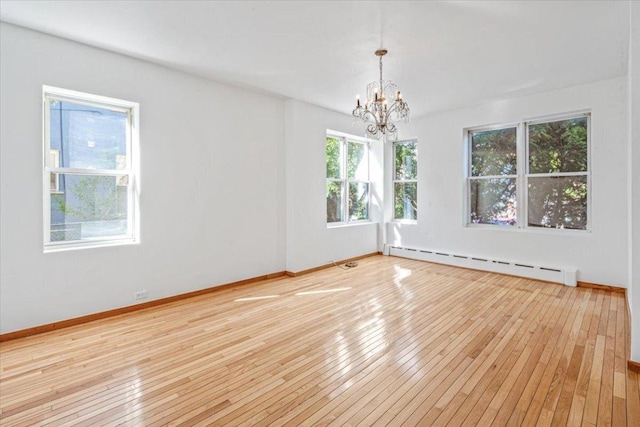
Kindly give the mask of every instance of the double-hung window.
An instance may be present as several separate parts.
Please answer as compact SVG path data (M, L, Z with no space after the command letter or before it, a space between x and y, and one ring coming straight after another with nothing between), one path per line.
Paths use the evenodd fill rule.
M137 202L136 181L138 144L137 127L138 104L130 102L45 86L43 90L44 100L44 147L43 166L44 241L45 251L137 242Z
M369 166L369 142L363 139L352 136L335 133L328 133L326 137L326 189L327 211L327 224L334 225L369 220L369 199L370 189Z
M526 178L527 196L527 226L537 227L584 230L588 228L588 193L590 177L588 152L589 138L589 115L585 114L551 121L534 121L526 123L527 155L527 173Z
M393 176L394 196L394 220L417 221L417 141L413 140L408 141L398 141L393 143L394 159L394 172Z
M490 224L510 227L529 228L547 228L585 230L589 229L589 189L590 185L589 150L590 114L581 113L524 122L508 126L472 129L467 134L469 149L469 163L467 183L467 224Z
M509 127L494 129L479 129L469 131L470 153L471 157L468 181L469 207L469 223L491 224L511 226L516 226L517 222L516 208L517 204L517 127Z

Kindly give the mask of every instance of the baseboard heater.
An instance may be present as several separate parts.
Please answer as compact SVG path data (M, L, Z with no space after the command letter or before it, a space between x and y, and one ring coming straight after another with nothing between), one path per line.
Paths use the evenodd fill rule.
M543 266L520 262L509 261L457 254L439 251L393 246L389 246L389 254L395 256L455 266L499 273L553 282L575 287L577 283L576 278L577 269L573 268L550 266Z

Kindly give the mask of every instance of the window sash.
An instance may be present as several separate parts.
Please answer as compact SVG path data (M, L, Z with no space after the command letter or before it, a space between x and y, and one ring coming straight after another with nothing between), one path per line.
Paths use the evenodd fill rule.
M521 171L520 155L519 142L521 128L519 124L508 124L504 125L490 126L471 129L467 131L467 149L468 153L467 162L467 177L490 177L507 176L505 175L473 175L472 171L473 163L473 134L478 133L492 131L497 131L511 129L515 129L516 135L516 172Z
M81 246L85 243L90 244L105 241L105 242L124 241L133 241L135 237L135 232L134 201L135 175L126 173L79 173L76 172L72 173L65 173L65 175L97 176L104 177L112 177L117 180L118 177L126 176L128 180L127 191L127 229L126 233L112 236L90 237L75 240L51 241L51 195L61 193L52 193L44 196L48 203L45 207L47 213L45 216L45 244L50 247Z
M88 172L95 171L111 171L118 174L122 171L127 171L132 174L133 155L132 154L132 143L134 127L133 124L133 108L115 106L98 101L94 102L82 98L76 99L69 97L55 95L45 92L44 99L44 115L45 119L44 134L45 142L44 153L44 164L45 168L64 170L71 172L75 170L80 170ZM50 126L51 120L49 108L51 101L68 102L92 107L97 107L127 114L126 127L127 131L125 134L126 139L125 143L126 161L126 165L125 169L100 169L82 168L56 167L51 164L51 157L45 154L51 150L50 145Z
M527 193L526 197L527 221L527 227L537 229L558 229L578 231L585 231L590 230L590 190L591 185L590 174L583 174L565 175L552 175L548 176L538 175L532 175L526 178L526 189ZM584 178L584 183L586 187L586 194L584 198L584 213L586 216L584 223L584 228L580 227L573 227L569 226L565 227L567 220L566 216L562 223L562 227L558 227L559 222L554 225L532 224L533 218L529 216L530 212L529 201L532 196L530 188L531 180L542 181L546 183L542 185L548 185L553 188L553 180L565 178L575 178L577 177ZM560 201L560 210L563 210L565 205L564 203L567 199L558 194L555 202ZM553 208L549 208L546 212L545 216L555 210L556 203L552 203ZM574 209L578 204L569 203ZM549 196L548 192L537 195ZM541 206L537 204L533 206ZM567 221L572 221L571 218Z

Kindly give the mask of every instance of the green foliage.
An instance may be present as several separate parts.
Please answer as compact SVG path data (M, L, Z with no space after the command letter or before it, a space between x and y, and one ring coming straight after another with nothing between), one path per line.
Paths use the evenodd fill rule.
M586 117L571 119L533 125L529 125L529 170L531 174L546 173L581 172L588 170L588 154L587 150L588 132L588 121ZM587 180L585 176L566 176L562 177L529 177L529 205L528 220L530 226L553 227L575 229L585 229L587 221Z
M327 181L326 188L327 210L327 223L345 221L343 209L343 192L347 190L347 199L349 220L357 220L366 219L370 216L368 210L369 184L365 182L369 179L369 168L367 154L367 148L365 144L353 141L345 141L340 138L326 137L326 171ZM350 182L345 189L347 179L363 181L363 182ZM343 151L346 147L346 159L343 159Z
M121 204L119 202L120 195L119 188L116 184L116 177L108 176L89 176L75 177L72 185L67 175L67 191L71 193L65 195L57 194L52 195L52 198L58 206L59 210L67 216L71 216L83 221L108 221L121 219L127 214L118 208Z
M417 183L413 182L405 183L396 182L394 186L394 192L395 196L394 205L394 219L404 219L417 220Z
M472 155L471 164L471 176L482 176L513 175L517 173L516 169L517 161L516 136L516 128L508 128L506 129L492 130L473 133L471 137L471 151Z
M341 140L337 138L327 137L326 140L326 177L328 178L341 179Z
M413 141L409 142L395 144L395 180L412 180L417 179L417 144Z
M529 204L528 221L530 226L576 229L585 229L587 222L587 180L585 176L566 176L564 177L542 177L529 179Z
M417 145L414 141L394 144L394 180L417 180ZM398 182L394 184L394 218L399 219L406 219L417 220L417 183L413 182L402 183Z
M327 198L327 223L339 222L343 222L342 203L342 182L338 181L327 181L326 200Z
M365 181L368 180L368 163L364 157L367 152L365 144L348 141L347 164L347 178L352 179L356 179Z
M587 117L537 124L529 126L529 173L579 172L587 170Z
M475 223L487 224L510 225L516 225L515 215L516 203L516 182L515 178L506 178L502 179L471 179L470 207L471 211L471 221Z
M369 218L368 208L369 192L369 183L349 183L349 220L363 220Z
M472 133L471 138L471 177L514 175L517 173L517 127L484 131ZM475 223L486 223L504 225L515 225L515 211L516 189L515 179L508 178L502 179L472 179L471 184L471 221Z
M472 178L470 200L471 222L515 225L516 181L510 178L498 179L484 179L480 177L495 175L512 175L516 173L516 128L486 131L472 134L471 148L472 152L471 169ZM588 171L587 156L588 122L586 117L529 125L528 130L529 174L537 174ZM528 223L532 226L586 229L587 193L587 181L585 176L543 177L530 176L528 180Z

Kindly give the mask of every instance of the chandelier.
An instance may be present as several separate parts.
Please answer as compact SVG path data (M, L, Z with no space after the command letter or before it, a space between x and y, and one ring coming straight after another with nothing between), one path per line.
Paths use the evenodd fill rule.
M352 113L355 119L360 119L364 122L366 131L370 136L378 138L382 135L389 135L394 137L398 134L395 122L402 120L406 123L409 119L410 110L408 104L402 100L402 95L397 86L392 82L383 80L382 73L382 57L387 54L387 49L380 49L375 51L375 55L379 57L379 64L380 76L379 81L373 81L367 85L366 94L366 99L363 106L358 95L356 100L357 104Z

